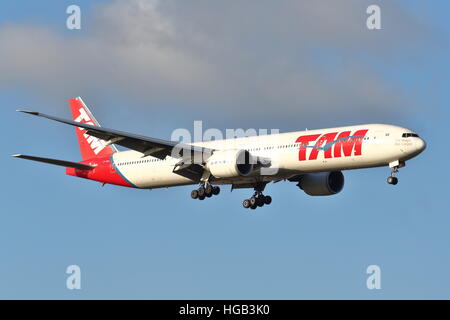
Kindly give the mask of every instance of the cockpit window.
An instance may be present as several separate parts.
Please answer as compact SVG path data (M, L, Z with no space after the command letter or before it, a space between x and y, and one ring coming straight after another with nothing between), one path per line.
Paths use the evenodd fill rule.
M402 136L403 138L414 137L419 137L419 135L415 133L403 133Z

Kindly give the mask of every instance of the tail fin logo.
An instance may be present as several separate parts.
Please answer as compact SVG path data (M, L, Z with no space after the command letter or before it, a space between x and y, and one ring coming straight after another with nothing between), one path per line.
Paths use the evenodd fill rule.
M95 155L97 155L107 146L104 140L102 140L93 136L89 135L86 133L84 133L83 136L86 140L88 144L89 144ZM90 117L84 108L80 108L79 111L79 116L73 120L76 122L84 123L95 126L96 125L92 119ZM77 128L82 131L85 131L85 129L78 127Z

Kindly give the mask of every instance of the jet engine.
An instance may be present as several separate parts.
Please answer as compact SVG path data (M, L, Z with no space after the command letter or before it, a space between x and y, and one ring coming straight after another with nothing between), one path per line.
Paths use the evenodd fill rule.
M207 160L206 167L214 177L219 178L232 178L242 176L247 176L251 174L254 170L255 165L256 161L250 154L247 150L218 150L213 153L211 157Z
M312 173L306 174L301 177L299 183L296 185L301 189L307 194L313 196L323 196L336 194L340 192L343 188L344 184L344 176L341 171L335 171L333 172L328 172Z

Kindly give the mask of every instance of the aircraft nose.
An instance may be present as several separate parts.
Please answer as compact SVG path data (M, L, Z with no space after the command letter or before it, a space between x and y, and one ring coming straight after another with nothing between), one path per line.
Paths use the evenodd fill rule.
M425 151L426 146L426 142L423 139L419 138L416 141L416 149L420 154L424 149Z

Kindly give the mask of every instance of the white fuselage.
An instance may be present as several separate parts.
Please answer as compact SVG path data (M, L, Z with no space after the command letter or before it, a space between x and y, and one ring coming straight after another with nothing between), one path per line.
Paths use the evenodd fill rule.
M229 178L212 178L215 184L236 184L279 180L306 173L355 169L381 166L385 166L396 161L405 161L419 154L425 147L425 142L409 129L391 125L376 124L354 126L293 132L271 135L258 136L193 143L195 145L217 150L248 150L252 156L264 157L271 160L271 165L263 172L256 172L247 176L240 176ZM134 151L126 151L113 154L112 159L115 166L120 173L129 183L139 188L157 188L197 183L189 179L173 172L174 167L180 160L176 158L168 157L162 160L150 156L144 157L142 153Z

